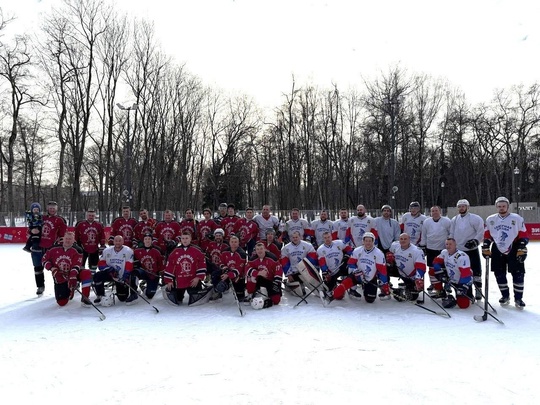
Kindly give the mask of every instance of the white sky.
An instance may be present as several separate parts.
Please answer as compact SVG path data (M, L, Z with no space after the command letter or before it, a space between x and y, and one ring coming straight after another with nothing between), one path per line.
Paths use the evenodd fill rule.
M333 82L343 89L350 86L361 87L363 77L370 78L398 63L410 72L422 72L445 78L463 90L471 102L488 101L495 89L521 83L529 84L539 79L540 27L536 20L540 14L540 2L533 0L386 0L382 2L357 0L115 0L118 7L133 15L155 21L157 34L166 53L174 56L207 84L252 95L263 107L274 107L280 103L282 94L290 90L293 73L299 84L311 83L328 88ZM11 11L18 15L25 30L37 21L37 14L60 0L3 0L4 13Z

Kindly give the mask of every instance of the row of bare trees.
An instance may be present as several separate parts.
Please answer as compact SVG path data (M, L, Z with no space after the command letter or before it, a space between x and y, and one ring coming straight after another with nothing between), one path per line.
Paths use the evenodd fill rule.
M407 71L397 65L345 92L336 85L324 88L292 80L290 89L282 94L282 104L264 115L251 97L225 94L218 89L206 86L198 77L162 51L151 22L132 20L117 13L109 0L64 0L63 7L44 17L39 32L32 36L0 37L0 157L0 211L21 211L31 200L61 199L75 212L92 206L102 211L116 210L125 203L154 210L215 207L222 201L233 202L242 207L269 204L284 209L296 206L306 209L352 207L360 203L373 208L388 203L404 207L416 199L426 208L432 204L453 205L458 198L466 197L474 204L490 204L498 194L535 202L540 197L536 186L540 173L539 108L540 85L519 86L497 91L492 100L474 106L467 102L465 95L443 80ZM0 14L0 34L11 18ZM136 105L128 111L117 108L118 102Z

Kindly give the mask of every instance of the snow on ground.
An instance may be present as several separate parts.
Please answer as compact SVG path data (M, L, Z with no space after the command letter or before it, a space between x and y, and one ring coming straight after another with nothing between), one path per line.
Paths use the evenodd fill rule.
M222 301L195 307L168 305L159 293L152 301L159 313L143 301L129 307L117 302L115 307L101 308L108 318L101 322L94 308L81 308L78 296L64 308L58 307L54 299L52 277L46 271L46 291L42 298L36 298L30 255L21 250L22 245L0 245L3 281L0 288L0 391L3 397L24 404L39 400L43 403L106 404L328 404L340 402L414 404L434 403L453 404L532 404L537 391L540 347L537 342L540 335L540 277L534 265L540 262L540 244L530 243L524 301L528 304L524 311L498 305L499 294L493 275L490 279L490 301L506 325L500 325L489 318L486 322L476 323L472 317L483 312L474 306L466 310L450 309L451 319L439 317L407 303L379 300L373 304L346 299L325 308L317 296L308 297L309 304L292 309L299 300L286 292L279 306L257 311L245 306L246 317L241 318L230 293ZM441 311L428 299L425 306Z

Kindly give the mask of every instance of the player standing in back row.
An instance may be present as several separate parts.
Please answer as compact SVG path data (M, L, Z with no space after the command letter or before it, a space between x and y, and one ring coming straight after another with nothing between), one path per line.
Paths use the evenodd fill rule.
M498 197L495 203L498 213L490 216L486 219L486 227L482 249L482 253L485 258L492 258L491 269L494 273L502 296L498 302L503 306L508 305L510 298L510 291L507 279L507 271L512 274L515 307L522 310L525 306L523 299L525 269L524 264L527 254L528 235L523 219L520 215L509 212L510 201L505 197Z
M401 218L400 228L402 232L407 233L410 237L411 243L417 246L420 240L421 236L422 225L426 218L426 216L420 213L420 205L417 201L412 201L409 206L409 212L404 214Z

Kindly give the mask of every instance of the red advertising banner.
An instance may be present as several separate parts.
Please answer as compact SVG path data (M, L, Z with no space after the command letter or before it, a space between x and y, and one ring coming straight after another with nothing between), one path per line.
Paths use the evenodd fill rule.
M27 239L27 227L0 227L0 243L26 243ZM110 233L110 227L105 227L105 236L107 240ZM74 231L74 227L70 227L69 230Z

